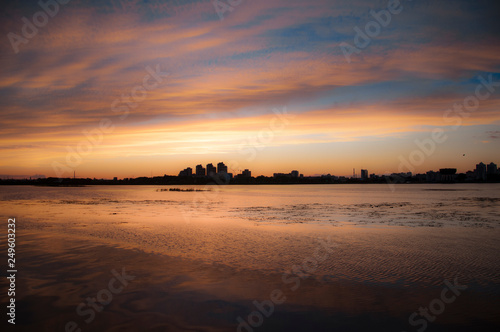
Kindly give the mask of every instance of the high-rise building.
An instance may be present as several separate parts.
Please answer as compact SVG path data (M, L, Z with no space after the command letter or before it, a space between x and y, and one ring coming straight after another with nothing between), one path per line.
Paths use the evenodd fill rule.
M368 170L364 169L361 169L361 180L367 180L368 178Z
M225 174L223 173L227 174L227 166L222 162L221 162L217 164L217 173L220 174Z
M299 172L296 170L292 170L290 174L292 178L298 178L299 176Z
M497 165L492 162L491 163L487 165L487 175L496 175L498 171L498 169Z
M246 168L243 172L242 170L241 176L244 177L251 177L251 171L247 169Z
M179 172L179 176L182 177L192 176L192 168L189 167Z
M196 166L196 176L204 177L205 175L205 169L201 164Z
M212 176L216 175L217 172L216 167L214 167L212 163L208 164L207 164L206 168L207 176Z
M480 180L483 181L487 179L487 169L485 164L481 162L480 163L476 165L475 173L476 177L476 180Z

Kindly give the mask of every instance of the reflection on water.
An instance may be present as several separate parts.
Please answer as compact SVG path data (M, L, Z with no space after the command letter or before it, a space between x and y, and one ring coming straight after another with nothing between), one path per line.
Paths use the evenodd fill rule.
M268 325L268 330L287 330L280 322L297 309L309 318L317 311L317 321L333 321L346 329L362 316L378 312L380 316L368 318L361 324L380 319L387 325L409 330L406 317L419 306L426 305L442 287L444 281L460 276L460 282L469 285L468 292L440 321L458 324L458 318L475 320L481 311L481 318L488 324L497 324L498 304L492 305L500 293L498 244L500 219L500 185L400 185L394 193L384 185L237 186L213 187L211 191L162 191L157 186L104 186L69 188L19 187L0 186L0 205L3 218L16 216L19 235L25 235L26 272L44 270L42 261L58 265L57 272L24 280L26 288L43 302L59 287L72 296L61 309L69 315L86 291L96 291L95 276L107 273L110 264L133 265L139 281L113 306L133 307L142 313L149 312L157 323L175 330L189 329L181 311L205 312L199 320L200 330L234 330L235 316L249 314L252 299L265 299L273 288L283 288L282 275L312 255L318 246L318 239L332 238L336 245L334 253L317 267L297 291L287 295L289 299ZM125 324L127 314L118 312L109 316L114 326L130 326L146 319L147 314ZM62 285L62 278L87 271L90 264L94 273L85 274ZM166 307L176 315L159 315ZM184 304L183 310L176 309L174 299ZM115 248L110 258L106 247ZM319 324L317 330L330 330ZM152 257L143 252L161 254ZM156 267L146 266L146 260ZM476 304L471 312L470 303ZM391 320L387 315L400 318Z

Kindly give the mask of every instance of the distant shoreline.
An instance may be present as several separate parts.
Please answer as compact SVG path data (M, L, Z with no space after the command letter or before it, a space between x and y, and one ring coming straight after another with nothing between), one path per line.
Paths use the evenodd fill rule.
M498 180L490 181L461 181L435 182L408 180L410 181L398 181L387 177L382 180L372 181L370 180L350 179L346 181L333 181L329 179L319 178L306 178L295 181L291 180L287 181L281 181L277 179L268 178L264 181L259 181L252 177L252 181L230 181L229 183L219 182L207 179L200 181L164 180L162 181L155 178L119 180L89 179L56 179L52 178L32 180L16 180L12 179L6 180L0 180L0 185L9 186L23 185L41 187L82 187L98 185L109 185L116 186L133 185L137 186L146 185L166 186L181 185L197 186L240 185L258 186L263 185L299 185L346 184L384 184L388 185L409 184L485 184L500 183Z

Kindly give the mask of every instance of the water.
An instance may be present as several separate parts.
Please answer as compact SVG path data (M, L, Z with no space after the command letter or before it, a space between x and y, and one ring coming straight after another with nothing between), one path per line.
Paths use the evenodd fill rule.
M394 192L386 185L320 185L199 187L203 192L158 191L165 187L145 186L104 186L59 188L45 187L0 187L1 210L19 218L18 226L27 230L37 229L121 244L125 246L244 268L282 270L293 264L293 259L314 250L316 238L331 236L339 246L338 251L350 249L341 256L354 257L354 250L366 251L360 259L369 261L374 254L385 258L385 252L391 250L392 261L404 253L408 259L413 255L433 254L427 250L429 245L439 251L441 256L461 254L467 247L467 255L480 249L489 252L488 241L498 231L500 224L500 185L467 184L463 185L399 185ZM195 188L191 186L175 186L182 189ZM445 247L435 242L442 238ZM413 241L409 248L403 241ZM361 264L366 269L368 261ZM441 268L449 268L450 264L446 264Z
M56 188L48 187L0 186L0 205L3 219L16 216L18 234L45 236L47 240L63 238L179 259L205 267L210 266L221 272L228 283L216 286L199 275L191 285L212 294L217 298L250 299L261 291L262 284L272 287L290 287L281 279L284 274L292 274L295 267L309 265L306 282L316 282L319 286L303 286L286 304L307 306L307 313L327 310L326 318L341 313L351 317L368 312L396 311L403 321L420 304L427 304L443 286L444 281L459 278L461 284L469 285L467 298L455 306L454 323L461 317L495 322L498 305L491 305L500 294L500 261L498 253L500 221L500 184L430 185L396 185L393 192L388 185L352 185L210 186L206 187L174 186L182 189L195 188L205 190L196 192L158 191L166 186L99 186ZM339 297L328 290L339 286L357 301L339 306L324 298L328 294L333 298ZM49 251L49 244L40 240L38 247ZM474 303L478 312L471 312L467 301ZM235 316L226 319L229 326L235 322ZM318 252L325 256L325 260L316 260ZM326 241L332 245L326 250L321 242ZM242 286L242 275L254 277L245 277L246 284ZM408 298L400 298L402 290ZM52 250L59 255L64 250Z

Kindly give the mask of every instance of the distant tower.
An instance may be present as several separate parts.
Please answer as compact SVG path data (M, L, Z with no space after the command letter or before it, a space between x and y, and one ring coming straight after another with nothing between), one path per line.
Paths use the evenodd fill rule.
M476 180L480 180L483 181L487 179L487 168L485 164L481 162L480 163L476 165L475 173L476 179Z
M498 170L498 168L496 164L492 162L491 163L487 165L487 175L493 175L497 174Z
M201 164L196 166L196 176L199 176L204 177L205 175L205 169Z
M217 173L220 174L227 174L228 172L227 170L227 166L222 162L221 162L217 164Z
M353 178L356 178L355 168L353 168Z
M74 180L76 177L76 171L74 171Z
M242 170L241 177L247 177L247 178L251 177L251 171L249 169L245 169L243 172Z
M211 163L209 164L207 164L206 168L207 176L214 176L217 172L216 167Z

